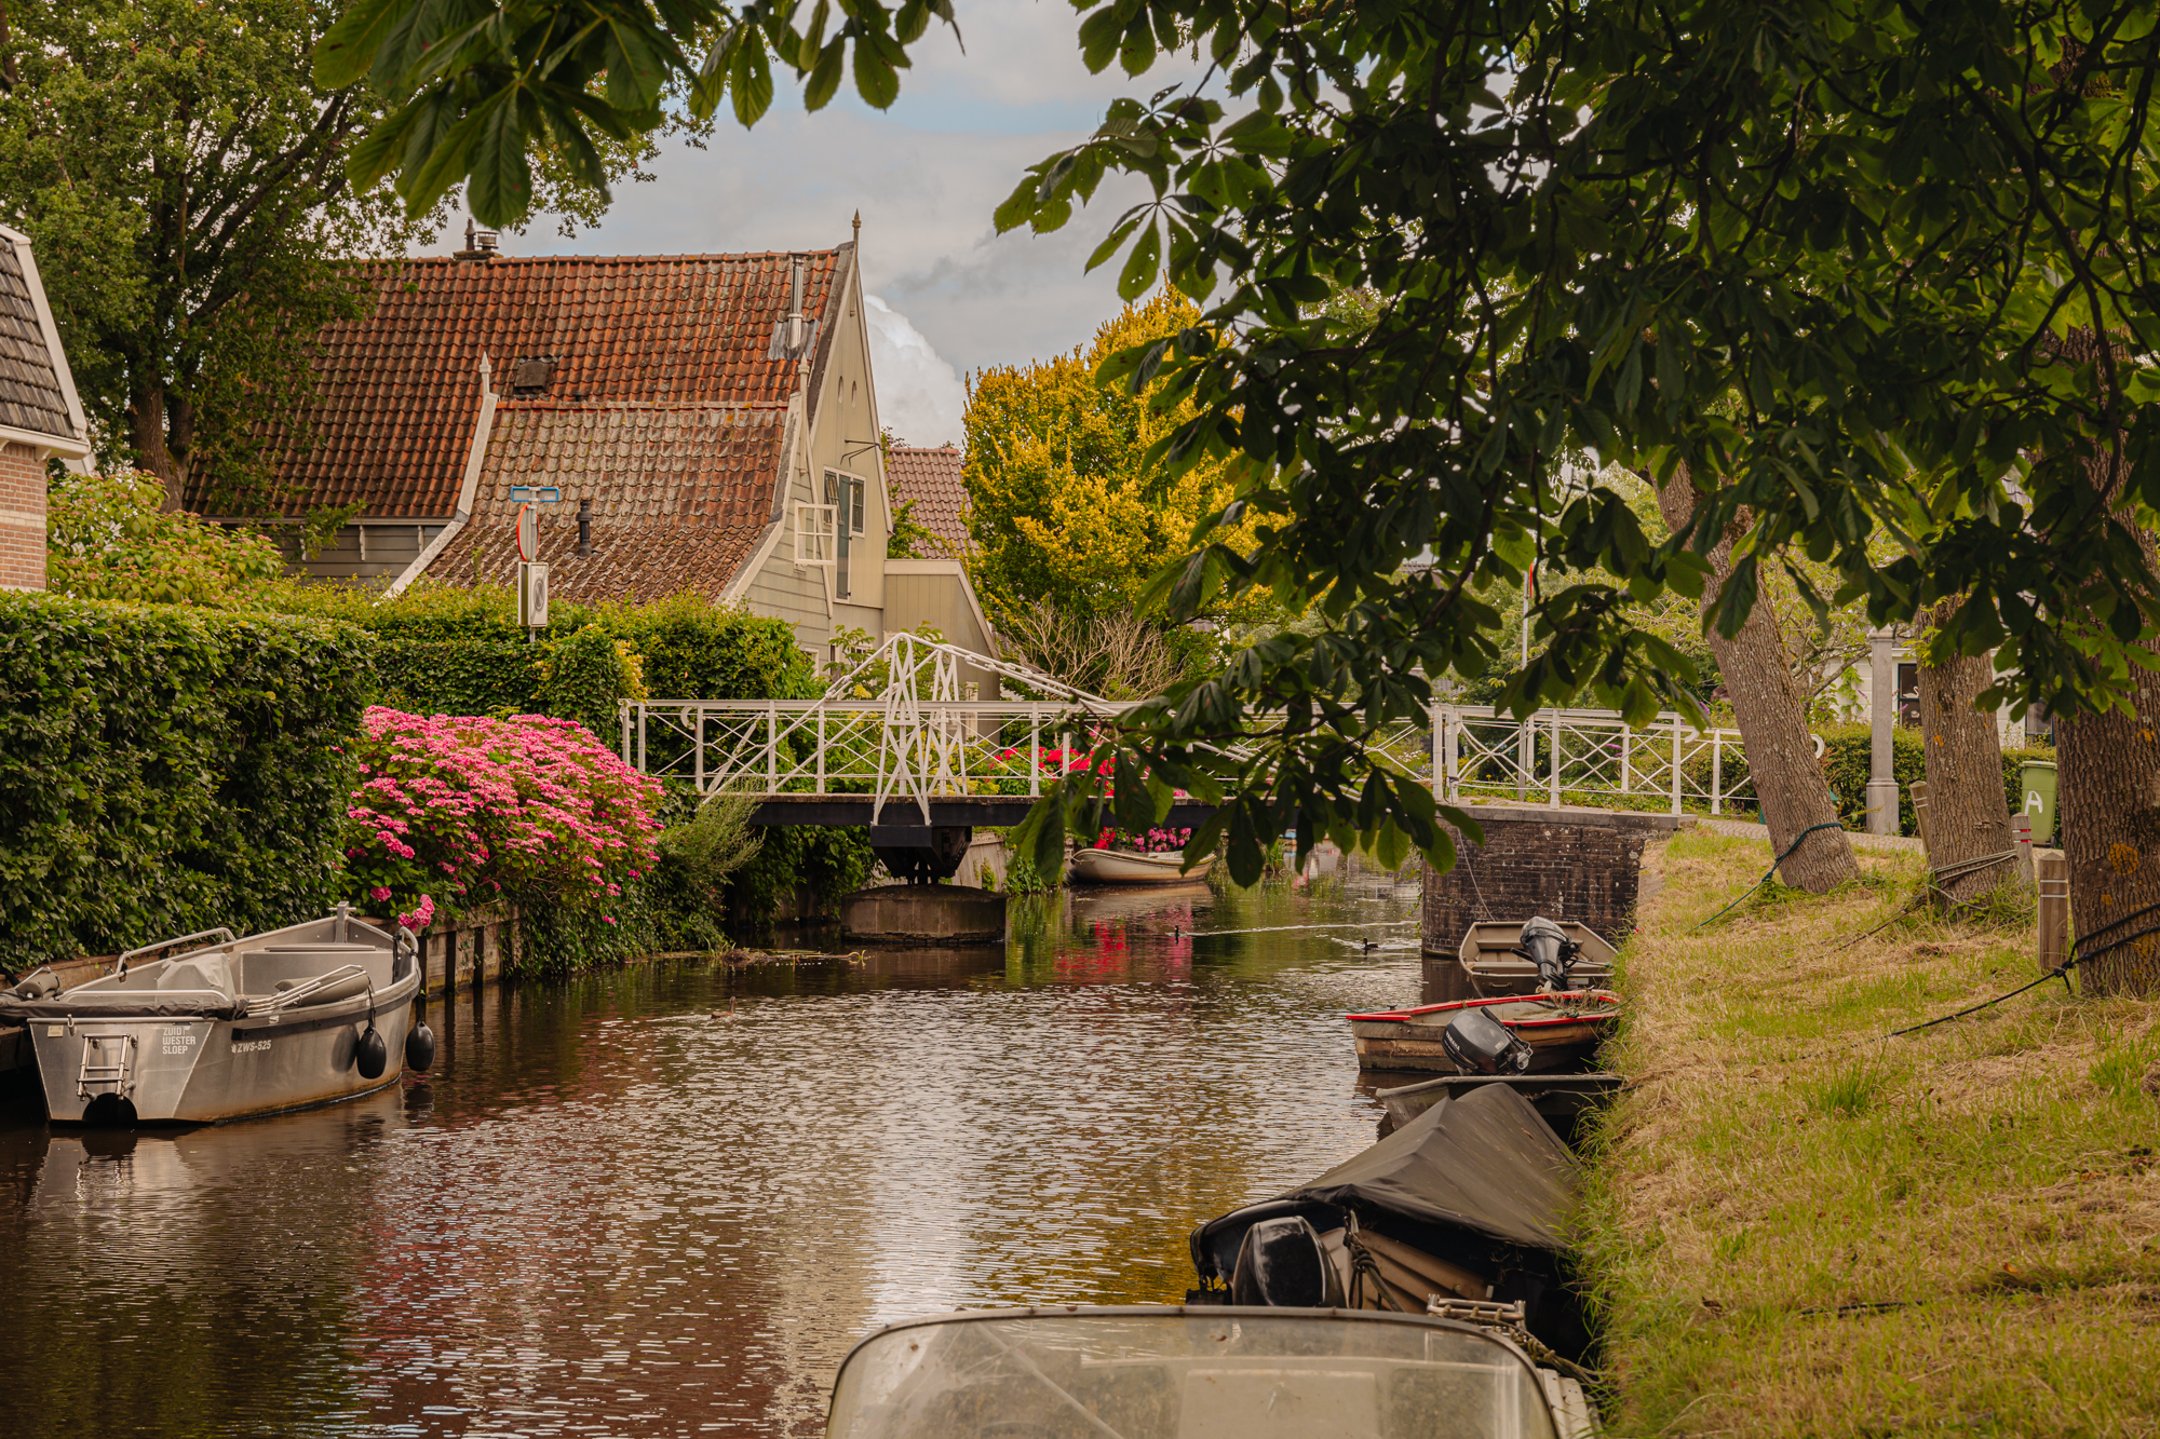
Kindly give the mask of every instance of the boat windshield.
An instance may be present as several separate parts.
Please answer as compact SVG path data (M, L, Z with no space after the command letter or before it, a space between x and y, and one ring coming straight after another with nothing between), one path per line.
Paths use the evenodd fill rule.
M1035 1311L962 1316L887 1329L862 1343L841 1367L828 1420L827 1439L1386 1439L1553 1439L1554 1430L1540 1380L1518 1351L1472 1328L1405 1317L1251 1309L1204 1311Z

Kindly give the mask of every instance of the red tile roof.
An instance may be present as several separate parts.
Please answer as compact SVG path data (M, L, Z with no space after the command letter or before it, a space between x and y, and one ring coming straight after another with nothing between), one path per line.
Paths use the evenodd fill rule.
M368 517L446 517L453 513L478 404L480 360L489 356L496 392L510 396L518 360L550 357L556 362L545 394L550 400L754 405L785 401L798 387L799 371L828 348L831 327L820 324L836 282L844 247L804 255L804 312L816 328L802 357L773 358L774 329L788 312L793 256L784 253L656 257L591 257L392 260L359 265L355 272L376 294L369 317L324 328L315 395L302 421L264 436L288 512L363 502Z
M469 521L428 568L429 577L456 583L512 581L518 559L511 485L558 486L562 502L542 507L539 558L548 563L551 593L566 600L656 599L687 591L716 599L749 556L772 517L787 415L786 405L588 404L504 400L498 406ZM592 554L577 556L577 507L580 499L592 501Z
M965 518L968 502L963 477L963 452L949 444L934 448L914 447L895 444L887 457L886 473L895 511L904 503L912 502L911 518L931 531L956 556L967 553L971 546Z

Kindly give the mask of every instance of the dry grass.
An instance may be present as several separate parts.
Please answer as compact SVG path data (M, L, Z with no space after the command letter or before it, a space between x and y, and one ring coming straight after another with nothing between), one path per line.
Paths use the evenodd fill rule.
M2072 999L2057 983L1955 1024L1887 1042L1883 1033L2009 989L2034 975L2032 929L2011 910L1959 925L1917 914L1840 953L1832 950L1896 912L1920 882L1917 856L1864 853L1865 881L1826 898L1772 892L1702 930L1690 930L1758 876L1769 860L1761 842L1689 832L1651 856L1663 878L1621 960L1632 1013L1611 1060L1635 1082L1602 1126L1581 1236L1590 1286L1604 1326L1613 1428L1620 1434L1883 1435L1914 1433L2160 1435L2160 1010L2145 1001Z

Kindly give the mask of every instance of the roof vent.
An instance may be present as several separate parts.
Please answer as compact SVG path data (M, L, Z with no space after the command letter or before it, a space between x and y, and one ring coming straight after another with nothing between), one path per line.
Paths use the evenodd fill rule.
M474 221L469 218L466 228L465 247L455 253L455 258L462 260L490 260L498 254L499 234L495 231L478 229Z
M509 388L512 396L529 397L545 394L552 381L558 362L555 357L520 357L512 363L509 379Z
M789 308L787 314L776 322L768 355L769 359L796 359L805 354L816 337L816 322L807 319L804 309L804 287L805 257L795 255L791 260L791 274Z

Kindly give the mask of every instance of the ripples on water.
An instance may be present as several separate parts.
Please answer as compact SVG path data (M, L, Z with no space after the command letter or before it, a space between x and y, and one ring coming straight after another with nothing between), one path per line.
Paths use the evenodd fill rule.
M1382 891L1366 876L1353 896L1100 893L1016 910L1007 951L886 956L871 965L731 974L715 966L662 964L432 1005L443 1048L434 1077L333 1109L163 1137L51 1135L36 1121L0 1121L0 1285L18 1363L0 1387L0 1434L787 1435L819 1432L831 1374L854 1340L883 1322L939 1310L1041 1301L1177 1301L1191 1278L1184 1237L1199 1220L1314 1174L1371 1142L1378 1110L1360 1092L1342 1013L1419 997L1411 891ZM1312 922L1370 928L1201 934Z

